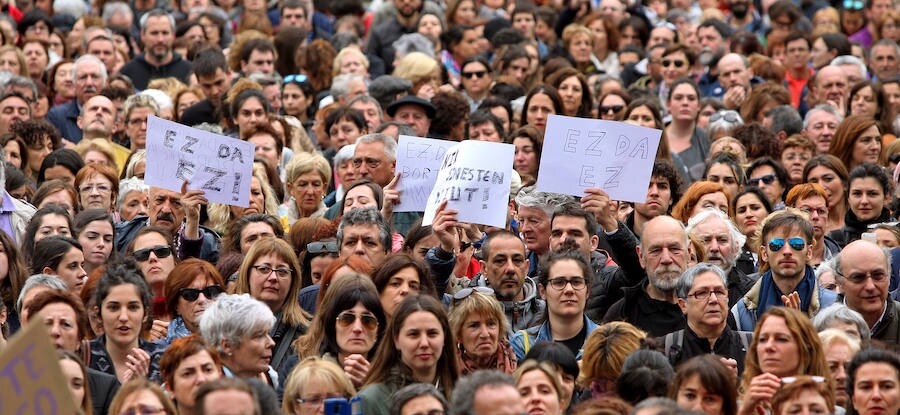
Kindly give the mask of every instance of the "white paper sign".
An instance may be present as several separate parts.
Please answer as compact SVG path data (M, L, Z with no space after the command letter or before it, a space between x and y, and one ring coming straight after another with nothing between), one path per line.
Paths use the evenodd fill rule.
M442 161L435 185L429 196L423 219L423 225L429 225L433 222L437 208L444 200L449 200L447 208L459 210L457 219L462 222L482 224L498 227L505 227L506 221L513 161L515 149L511 144L466 140L448 149Z
M425 210L430 193L433 188L445 154L448 149L458 144L458 142L443 140L400 135L398 144L395 174L400 174L399 186L400 194L400 203L394 206L394 212L420 212Z
M550 115L546 129L536 187L540 191L582 196L586 188L602 188L614 200L644 203L662 131L621 122L554 115Z
M151 115L148 119L147 144L147 167L144 180L148 185L160 187L181 193L182 183L187 180L189 189L203 190L207 199L211 202L247 207L249 202L254 152L254 145L248 142L200 130L162 119Z

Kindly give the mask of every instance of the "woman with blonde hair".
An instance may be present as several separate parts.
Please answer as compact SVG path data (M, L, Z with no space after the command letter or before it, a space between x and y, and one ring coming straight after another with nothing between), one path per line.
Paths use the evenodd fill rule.
M7 45L0 47L0 71L6 71L19 76L30 78L26 64L25 58L22 51L14 45Z
M286 167L286 175L285 186L290 198L278 208L278 216L286 218L289 225L293 225L298 219L310 217L322 217L327 209L324 203L325 192L329 185L332 174L331 167L325 158L317 154L301 153L294 156Z
M516 357L508 340L509 326L503 307L496 299L491 289L486 287L474 287L460 290L454 296L453 305L449 317L451 329L457 342L456 355L461 376L483 369L497 370L511 374L516 368Z
M111 168L120 174L122 170L118 166L116 155L110 142L98 139L88 139L80 141L75 147L75 151L82 157L86 164L95 163L99 163Z
M741 406L738 414L745 415L753 414L772 403L774 395L782 383L781 378L803 375L821 376L828 384L832 384L832 374L826 362L822 344L816 331L806 314L796 309L784 307L770 307L760 318L755 327L750 347L745 360L745 367L740 384Z
M436 92L441 80L441 69L437 60L433 57L421 52L411 52L396 62L396 65L392 74L393 76L410 81L414 85L411 89L411 94L418 96L421 89L432 89L432 94Z
M334 398L352 398L357 392L347 375L338 365L329 360L316 357L310 357L302 361L291 371L284 388L284 396L282 402L282 414L302 415L322 413L325 399Z
M255 299L265 303L276 316L273 339L275 344L270 365L277 370L293 353L290 346L294 340L306 331L310 318L297 301L301 281L300 266L292 247L285 240L273 238L263 238L254 243L246 255L238 272L238 277L232 293L237 294L248 294Z
M557 370L549 362L540 362L533 360L527 360L513 374L520 397L527 413L542 413L550 415L562 415L565 409L563 405L563 390Z
M847 366L854 355L860 351L861 347L860 341L838 328L829 328L818 333L824 350L825 358L834 379L834 398L836 406L845 407L848 405L850 398L846 388L847 372Z
M333 65L333 72L334 76L345 74L354 74L362 76L367 79L369 78L369 60L358 47L351 45L340 50L336 56Z
M584 345L584 351L578 383L580 387L590 390L593 398L616 395L616 382L626 358L633 352L641 347L648 334L629 323L617 321L602 325L589 335Z

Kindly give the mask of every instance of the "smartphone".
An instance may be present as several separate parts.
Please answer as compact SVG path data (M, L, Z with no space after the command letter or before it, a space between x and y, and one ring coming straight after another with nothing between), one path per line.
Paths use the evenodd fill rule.
M325 400L324 407L324 415L351 415L351 404L347 399L343 398L330 398Z

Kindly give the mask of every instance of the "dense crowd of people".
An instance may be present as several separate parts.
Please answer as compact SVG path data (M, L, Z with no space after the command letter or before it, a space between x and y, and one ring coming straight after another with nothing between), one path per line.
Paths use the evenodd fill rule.
M31 320L47 325L78 414L279 414L361 413L365 415L460 414L897 414L900 409L900 132L900 4L890 0L585 0L390 0L157 0L17 0L0 6L0 348ZM496 169L512 165L506 227L462 223L459 211L442 202L430 224L422 224L423 212L394 212L405 188L396 168L399 135L507 143L515 147L514 160L497 160ZM537 191L536 177L559 172L540 160L544 143L563 140L546 133L550 114L624 122L662 131L644 203L616 201L602 188L589 188L579 197ZM146 184L148 125L150 115L254 144L254 160L247 207L215 203L188 183L179 191Z

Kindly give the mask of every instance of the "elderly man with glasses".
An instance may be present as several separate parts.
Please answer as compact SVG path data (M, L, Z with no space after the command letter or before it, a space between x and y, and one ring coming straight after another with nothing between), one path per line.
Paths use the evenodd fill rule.
M842 291L843 301L851 310L859 312L865 320L871 332L871 338L894 345L900 344L900 304L889 297L889 289L891 272L890 259L885 250L870 241L858 240L846 246L837 257L835 264L836 280Z

